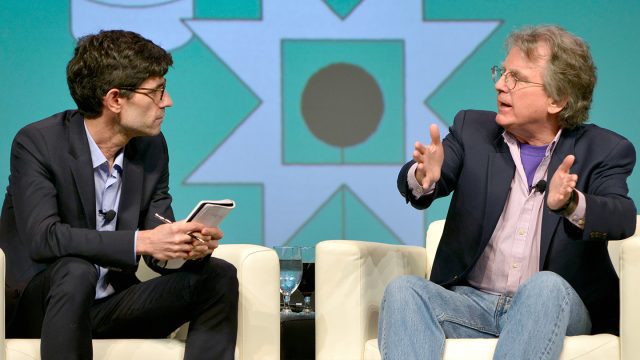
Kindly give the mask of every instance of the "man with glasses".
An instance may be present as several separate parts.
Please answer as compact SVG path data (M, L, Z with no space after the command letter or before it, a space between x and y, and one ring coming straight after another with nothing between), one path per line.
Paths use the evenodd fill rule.
M41 338L41 359L92 359L92 338L165 338L183 323L190 322L184 359L234 359L237 326L238 285L235 268L230 263L210 257L224 233L217 228L207 228L195 222L162 223L161 218L174 219L169 191L168 148L160 129L167 109L173 105L164 77L173 61L171 55L150 41L133 32L113 30L81 38L67 67L67 81L78 110L68 110L26 126L15 137L11 151L11 172L0 219L0 244L7 257L6 281L7 337ZM141 283L134 275L141 259L163 276ZM188 260L178 269L170 269L167 262L174 259Z
M381 306L378 340L383 359L441 359L446 338L499 338L494 359L558 359L561 353L564 336L597 333L618 333L619 299L618 279L608 256L607 241L628 237L635 232L636 207L628 196L627 179L635 165L635 149L628 139L594 125L586 125L596 79L595 68L587 45L580 39L556 26L540 26L513 32L507 40L508 54L502 65L491 68L497 96L498 112L464 110L458 113L448 134L441 143L437 125L430 126L431 145L416 143L413 159L401 169L397 183L402 196L417 209L426 209L437 198L453 193L442 237L435 257L430 280L408 276L397 278L388 285Z

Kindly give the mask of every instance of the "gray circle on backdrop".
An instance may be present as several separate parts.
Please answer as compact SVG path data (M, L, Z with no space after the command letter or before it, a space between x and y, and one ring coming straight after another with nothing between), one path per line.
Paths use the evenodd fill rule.
M310 77L303 91L301 105L302 114L306 124L315 137L333 146L346 147L362 143L375 132L381 120L384 109L384 105L382 93L375 79L361 67L345 63L335 63L322 68Z

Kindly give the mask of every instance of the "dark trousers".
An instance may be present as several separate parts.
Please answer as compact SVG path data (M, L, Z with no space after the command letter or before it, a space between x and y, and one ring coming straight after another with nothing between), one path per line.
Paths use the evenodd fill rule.
M58 260L31 280L20 300L17 314L8 329L8 337L23 338L41 338L41 359L92 359L92 338L164 338L185 322L190 322L184 359L234 359L237 327L238 285L235 266L214 257L201 269L176 272L134 285L122 291L103 299L95 300L95 291L98 275L94 265L80 258L66 257Z

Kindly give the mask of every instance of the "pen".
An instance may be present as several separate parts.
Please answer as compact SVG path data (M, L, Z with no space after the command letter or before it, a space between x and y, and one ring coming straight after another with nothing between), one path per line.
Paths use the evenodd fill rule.
M166 218L165 218L157 213L155 213L154 216L163 222L167 224L171 224L173 222ZM188 232L190 233L187 233L190 237L203 243L205 243L207 242L202 239L193 234L194 233Z

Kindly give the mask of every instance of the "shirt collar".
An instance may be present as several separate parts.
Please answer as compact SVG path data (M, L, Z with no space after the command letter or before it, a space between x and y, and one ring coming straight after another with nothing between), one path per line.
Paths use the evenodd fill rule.
M104 163L108 163L106 158L92 137L85 123L84 124L85 131L89 145L92 161L92 165L93 169L97 168ZM124 151L121 150L116 157L114 163L114 167L118 172L122 172L123 166L123 155Z
M550 155L556 147L557 143L559 140L562 133L563 128L560 128L554 138L548 146L545 153L545 157ZM509 145L517 145L518 143L517 139L511 134L505 130L504 132L503 130L502 136L505 142Z

